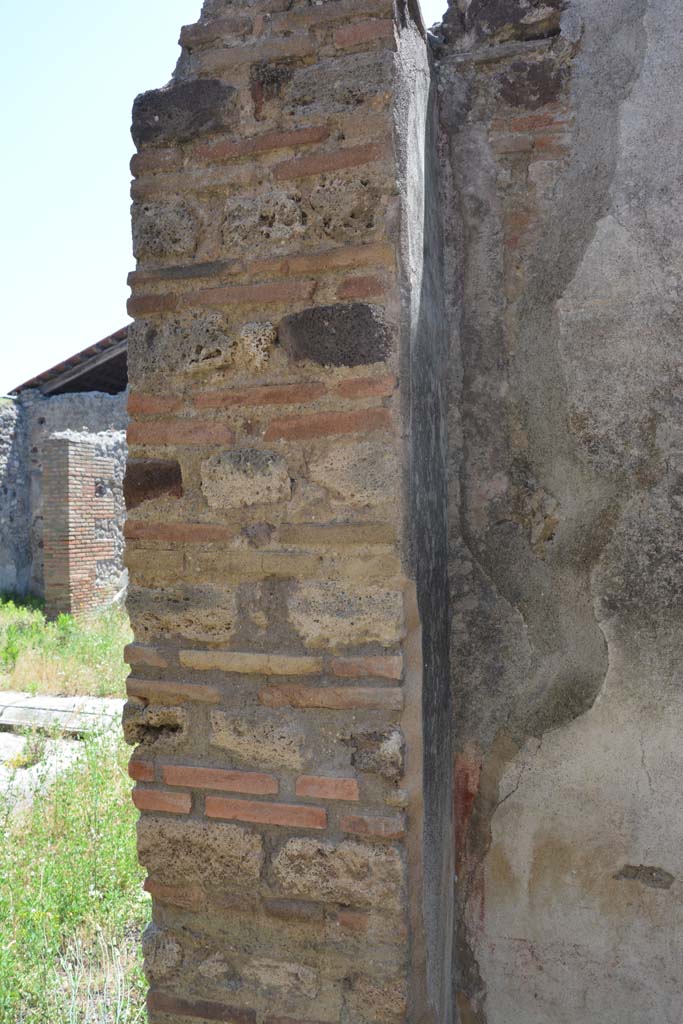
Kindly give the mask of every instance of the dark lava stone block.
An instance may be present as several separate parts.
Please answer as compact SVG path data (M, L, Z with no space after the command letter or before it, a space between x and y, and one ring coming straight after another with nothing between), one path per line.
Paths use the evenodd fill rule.
M278 330L279 342L290 357L296 361L309 360L322 365L341 366L354 366L374 363L385 359L390 349L390 333L384 321L382 309L362 302L310 308L281 320Z
M561 15L567 4L567 0L471 0L466 4L459 0L450 0L448 13L445 17L446 38L449 42L464 33L473 33L476 42L491 40L499 41L538 39L554 35L559 32Z
M146 501L165 495L181 498L183 493L181 468L176 460L129 459L126 470L123 487L126 509L131 510Z
M503 72L498 77L500 97L511 106L534 110L558 100L569 77L569 69L553 59L536 61L515 61Z
M134 101L133 112L132 137L137 147L187 142L201 135L230 128L236 125L238 114L237 105L238 89L214 79L200 79L195 81L174 83L162 89L149 91L139 95Z

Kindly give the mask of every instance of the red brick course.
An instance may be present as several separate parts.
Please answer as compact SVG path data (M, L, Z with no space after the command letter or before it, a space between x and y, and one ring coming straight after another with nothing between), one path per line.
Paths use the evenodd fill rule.
M536 135L534 142L534 150L545 158L561 158L567 156L570 148L570 140L562 135L549 133L544 135Z
M395 259L393 248L385 243L381 242L350 246L339 246L329 249L325 249L309 255L301 254L260 261L251 264L250 271L255 274L270 273L285 276L297 274L314 274L364 266L379 266L394 267Z
M218 704L221 699L221 692L219 688L210 685L172 681L158 681L140 680L128 677L127 684L127 695L156 704L162 704L166 703L181 704L190 701L208 704Z
M283 920L314 921L322 922L324 918L323 907L319 904L301 900L277 899L265 899L264 908L269 915Z
M274 170L273 175L276 180L287 180L339 170L357 167L382 159L386 154L386 146L379 143L369 143L367 144L296 158L277 165Z
M397 840L405 837L405 821L401 818L395 817L350 816L346 816L341 819L340 826L344 832L361 837L389 840Z
M403 696L400 690L393 689L349 687L317 687L294 684L281 684L264 687L259 694L259 700L265 706L275 708L291 707L306 708L321 708L343 710L365 709L370 710L401 711L403 706Z
M346 801L358 801L360 797L359 785L356 779L313 776L301 776L296 780L295 793L298 797Z
M358 911L340 910L337 914L337 920L340 926L350 931L361 933L365 933L369 930L370 920L369 915Z
M247 406L303 404L314 401L326 394L327 390L323 384L317 382L300 384L274 385L242 390L230 390L198 392L193 398L193 404L198 408L223 408L236 405Z
M292 281L287 280L253 284L238 284L221 287L208 288L182 294L177 301L181 308L201 307L199 308L218 308L234 305L261 305L290 303L310 299L315 288L315 281L300 280Z
M131 757L128 766L128 773L131 779L141 782L154 782L156 778L156 769L153 763L142 761Z
M403 671L403 660L401 656L358 656L354 657L337 657L332 660L331 668L334 675L344 678L353 678L374 677L401 680Z
M148 316L156 313L171 312L175 311L177 307L177 297L175 293L165 293L167 294L133 296L127 300L127 312L132 318Z
M128 644L124 649L124 660L128 665L133 666L143 665L151 667L162 668L168 667L168 660L163 654L153 647L136 643Z
M256 62L267 63L279 61L289 62L295 60L315 57L317 53L315 41L304 36L293 36L284 38L273 38L253 44L236 45L215 49L200 57L202 73L234 73L242 65L248 65Z
M149 1012L162 1013L177 1017L193 1018L205 1021L220 1022L224 1024L256 1024L256 1013L251 1010L238 1009L204 1000L191 1001L174 997L154 990L149 993L147 1000L147 1008Z
M348 278L341 282L337 289L337 297L342 300L351 299L363 299L372 297L382 295L386 289L384 282L375 276L360 276Z
M321 125L287 131L278 131L268 132L238 141L221 141L199 145L194 148L193 155L201 159L212 161L230 160L275 150L324 141L329 137L330 131L326 125Z
M324 412L306 415L279 418L272 421L265 433L265 440L300 440L313 439L328 436L367 433L382 430L388 430L391 424L391 416L389 410L384 408L371 408L348 412Z
M394 268L395 255L392 247L384 242L370 242L357 245L339 245L309 254L298 253L248 262L243 259L223 260L192 267L192 273L186 268L179 267L138 270L128 274L128 284L135 288L145 284L162 284L168 282L170 272L172 281L181 281L185 286L191 281L241 276L245 276L252 282L254 278L267 277L275 278L324 273L366 267ZM166 296L151 295L146 297L152 301ZM175 300L176 292L167 294Z
M491 123L491 128L496 131L505 131L528 132L551 127L556 125L563 127L566 120L566 108L559 106L547 108L539 112L523 114L518 116L495 117Z
M344 381L336 386L335 393L344 399L356 399L372 397L386 397L392 394L397 386L397 379L392 375L376 378L356 378Z
M127 436L129 445L170 446L194 446L230 444L234 442L235 436L231 428L217 420L183 419L148 421L137 421L129 424Z
M174 412L181 408L183 403L179 397L130 392L127 403L127 410L129 415L153 415Z
M241 532L236 527L228 526L222 524L196 523L153 522L137 521L128 519L125 525L124 534L127 540L147 540L167 542L190 543L199 543L226 542L235 538Z
M187 814L191 811L192 801L191 795L187 793L179 793L156 789L144 789L134 788L132 795L133 801L138 810L145 812L162 812L174 814Z
M160 902L187 909L198 910L205 902L202 891L196 887L190 887L168 886L147 876L142 888Z
M176 765L167 765L162 768L162 779L168 785L199 789L207 789L258 795L274 795L278 793L279 787L278 779L271 775L254 772L248 772Z
M282 280L251 284L237 284L207 287L190 291L170 292L135 296L128 301L128 311L131 316L140 317L161 313L193 308L216 309L240 305L249 306L278 305L307 301L312 297L317 283L312 280Z
M171 172L178 169L182 166L182 155L180 151L175 149L158 149L137 153L130 161L131 174L137 178L143 174L158 171L167 171Z
M298 829L301 828L318 830L327 828L327 814L324 809L315 807L230 799L222 797L206 796L206 817Z
M349 24L334 31L334 42L337 47L348 48L376 41L387 39L393 39L395 32L393 22L389 20L368 20Z

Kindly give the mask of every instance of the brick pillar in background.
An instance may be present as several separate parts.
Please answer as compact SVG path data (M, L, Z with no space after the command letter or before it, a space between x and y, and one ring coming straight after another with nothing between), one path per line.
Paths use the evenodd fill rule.
M52 436L44 442L43 475L45 607L48 618L54 618L61 613L84 614L103 604L108 595L98 584L97 573L98 561L112 556L113 542L108 538L97 538L97 521L113 517L113 507L110 497L98 495L97 482L100 477L112 474L110 460L98 458L93 443L69 437Z
M64 612L77 613L89 609L95 581L95 565L91 554L95 538L92 511L93 464L95 453L92 445L64 438L50 438L45 443L43 480L44 500L44 538L46 615L51 619Z
M140 819L139 850L154 903L154 920L145 937L150 1021L219 1020L252 1024L428 1021L422 906L422 640L416 577L410 545L411 336L419 317L421 226L412 237L404 193L406 130L422 145L429 75L424 41L405 10L396 25L388 0L342 0L313 7L260 0L250 7L207 2L201 22L182 32L184 55L171 85L136 99L133 232L139 268L131 276L129 464L126 480L129 605L136 641L126 652L131 668L124 728L136 749L130 767ZM399 81L406 60L420 80L404 91ZM438 382L430 391L430 416L438 415ZM420 188L420 153L413 176Z

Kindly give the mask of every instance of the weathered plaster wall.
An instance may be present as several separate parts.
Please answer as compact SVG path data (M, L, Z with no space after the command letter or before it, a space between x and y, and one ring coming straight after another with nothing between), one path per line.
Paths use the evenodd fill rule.
M681 1021L681 984L681 595L681 176L683 84L678 68L683 12L672 0L617 0L532 6L521 1L453 6L439 52L440 118L449 142L449 293L452 306L451 525L458 860L457 1001L461 1022L558 1024L590 1019L604 1024Z

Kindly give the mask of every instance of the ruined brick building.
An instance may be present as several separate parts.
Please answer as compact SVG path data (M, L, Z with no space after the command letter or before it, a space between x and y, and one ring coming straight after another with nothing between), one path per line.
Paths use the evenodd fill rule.
M683 494L682 209L683 5L670 0L456 0L438 31L426 34L415 5L378 0L206 0L199 23L181 31L182 56L169 86L138 97L134 107L133 228L138 267L131 277L128 565L134 630L125 730L132 743L140 854L155 908L144 942L152 1024L222 1021L232 1024L680 1024L683 1004L681 578Z
M125 591L123 523L126 515L122 489L126 463L127 331L126 327L17 387L9 397L0 400L0 593L23 597L30 594L44 599L47 616L54 617L61 613L84 614L110 603Z

